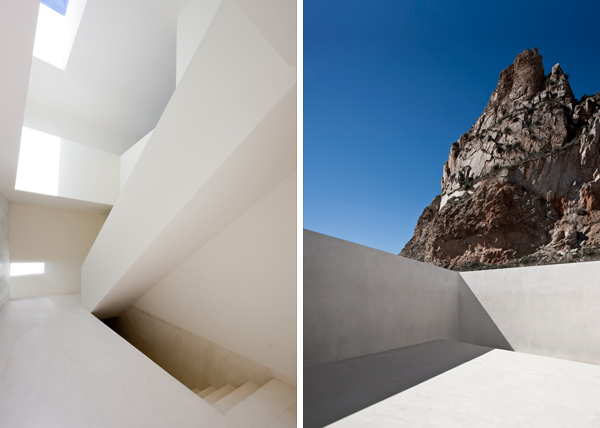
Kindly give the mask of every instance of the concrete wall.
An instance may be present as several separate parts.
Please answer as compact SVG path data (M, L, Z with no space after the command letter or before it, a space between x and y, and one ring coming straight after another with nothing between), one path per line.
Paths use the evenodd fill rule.
M439 339L458 340L459 335L458 302L459 275L455 272L305 230L304 235L304 365L309 366L340 360Z
M296 169L296 72L269 43L233 0L223 0L202 41L167 106L82 267L82 305L102 319L119 315L167 274L237 218L278 183ZM295 26L287 29L295 33Z
M38 102L28 98L27 100L23 122L23 126L38 130L55 136L109 152L120 156L124 151L134 143L130 139L115 131L101 126L97 124L69 114L57 109Z
M176 66L176 84L180 84L179 83L209 27L212 20L221 4L222 0L191 0L185 7L179 15L177 25L177 43Z
M119 190L122 190L127 182L131 173L133 170L146 146L147 143L152 135L153 131L151 131L134 145L124 153L121 155L120 159Z
M61 138L59 173L58 196L63 197L109 205L113 205L119 194L119 156L114 154Z
M296 174L292 173L236 220L180 265L136 302L134 306L159 318L281 374L293 382L296 378L296 298L297 294L296 277ZM185 349L165 349L162 351L186 353ZM158 354L157 358L168 359L168 356ZM161 346L157 343L152 346L160 351Z
M271 369L230 350L132 306L117 318L110 321L110 326L124 338L170 374L191 389L196 388L204 389L209 386L219 388L228 384L238 387L249 381L261 386L275 377L279 378L291 384L295 384L295 379L291 379Z
M9 215L10 207L9 203L4 196L0 193L0 310L1 310L10 297L9 276L9 266L10 262L9 251Z
M504 337L507 344L516 351L589 363L600 364L600 329L598 325L600 318L600 262L579 263L460 273L468 289L462 291L473 295L467 299L461 299L461 340L476 344L482 344L482 336L493 336L499 340L498 332ZM496 325L495 333L482 335L482 329L490 329L489 318ZM468 316L465 311L478 314L477 316Z
M106 217L101 214L67 211L13 204L10 208L10 262L45 262L45 272L40 275L15 276L10 279L10 293L12 298L75 292L81 291L81 266Z

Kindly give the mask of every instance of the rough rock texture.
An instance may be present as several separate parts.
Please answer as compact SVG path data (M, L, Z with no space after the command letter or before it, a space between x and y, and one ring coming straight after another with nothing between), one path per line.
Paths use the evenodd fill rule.
M535 48L520 53L511 65L500 73L499 82L482 114L469 131L452 144L449 158L443 169L442 192L421 215L413 237L399 255L454 269L470 269L502 266L513 266L600 259L600 91L591 97L583 96L579 102L574 98L567 77L558 64L545 76L541 57Z

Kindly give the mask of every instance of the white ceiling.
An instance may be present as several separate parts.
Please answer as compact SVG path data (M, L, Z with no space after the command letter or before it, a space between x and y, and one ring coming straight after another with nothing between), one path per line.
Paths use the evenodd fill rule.
M36 58L33 59L28 94L28 98L116 133L121 137L106 142L104 149L119 155L140 139L155 126L175 87L176 30L177 16L188 0L87 0L87 4L65 71L60 70Z
M21 131L24 122L45 132L50 132L62 127L66 129L60 136L120 155L155 126L175 87L176 29L177 17L189 0L88 0L66 69L62 71L31 56L40 0L7 0L12 13L0 15L0 54L3 78L0 83L0 192L11 202L68 209L108 211L109 206L51 197L14 190ZM93 138L77 140L74 135L87 135Z

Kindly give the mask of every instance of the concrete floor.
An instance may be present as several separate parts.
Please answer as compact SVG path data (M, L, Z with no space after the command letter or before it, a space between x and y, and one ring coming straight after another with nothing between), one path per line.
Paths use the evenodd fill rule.
M0 428L41 427L46 428L117 427L222 427L231 425L220 413L172 377L81 307L78 294L10 300L0 312Z
M327 425L410 388L493 350L485 347L442 340L431 342L341 361L310 367L304 369L304 427L313 428Z
M600 427L600 366L500 350L494 350L416 386L334 423L332 427L366 427L457 428L474 427L572 428Z

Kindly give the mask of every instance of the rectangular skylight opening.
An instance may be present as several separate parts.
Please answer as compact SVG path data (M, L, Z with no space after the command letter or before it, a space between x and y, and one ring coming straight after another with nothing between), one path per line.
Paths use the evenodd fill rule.
M62 70L65 70L68 60L83 14L87 0L53 0L42 0L40 4L33 55L37 58L54 66Z
M22 276L29 275L37 275L45 273L45 262L16 262L14 263L10 263L10 277Z
M35 130L29 128L23 127L16 179L15 189L29 192L58 196L59 180L60 148L61 142L61 138Z
M68 0L41 0L41 3L60 14L64 16L66 15L67 8L68 4Z

